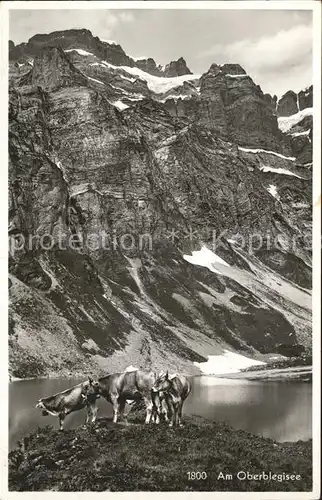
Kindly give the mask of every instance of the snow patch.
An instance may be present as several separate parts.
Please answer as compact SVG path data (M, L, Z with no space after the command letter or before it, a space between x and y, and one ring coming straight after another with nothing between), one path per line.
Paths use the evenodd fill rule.
M270 184L268 188L267 189L267 190L274 198L279 199L279 196L277 191L277 187L275 185L271 184Z
M76 49L75 48L71 49L65 50L66 53L70 52L75 51L80 55L85 56L93 56L95 57L93 53L88 52L82 49Z
M297 159L294 157L288 157L276 152L262 149L254 149L239 147L238 145L238 149L245 152L254 153L260 153L271 154L287 160L294 161Z
M120 110L123 110L129 108L129 106L125 104L120 100L117 101L113 103L112 104Z
M203 374L210 375L220 375L232 373L236 373L242 370L251 366L267 364L264 362L255 360L233 352L225 350L223 354L218 355L214 355L208 356L208 362L194 362L195 365L200 369Z
M193 251L191 256L187 255L183 255L183 258L188 262L194 265L202 266L207 268L211 271L219 274L223 274L216 268L217 265L230 267L228 263L227 263L221 258L205 246L203 246L201 250L197 251Z
M67 185L68 185L68 182L66 176L66 172L61 162L57 160L56 162L55 160L55 164L57 167L62 173L63 180L64 180Z
M139 369L131 365L127 367L124 371L125 372L129 372L138 371Z
M182 94L178 95L169 95L165 98L159 101L161 102L165 102L170 99L178 100L179 99L185 99L191 97L191 95L185 95Z
M302 179L304 178L300 176L295 173L294 173L289 170L282 168L281 169L268 166L262 166L261 165L260 170L266 173L268 172L272 172L274 173L287 175L294 176L298 178Z
M278 117L278 126L281 131L285 133L287 132L294 126L306 117L309 116L313 116L313 109L314 108L310 107L302 110L293 115L285 117Z

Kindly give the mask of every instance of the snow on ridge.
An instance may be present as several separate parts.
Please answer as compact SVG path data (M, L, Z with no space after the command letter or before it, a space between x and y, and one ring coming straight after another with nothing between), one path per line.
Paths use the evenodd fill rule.
M281 131L285 133L286 133L294 126L307 116L313 116L313 109L312 107L308 107L290 116L284 117L279 117L277 118L278 122L278 126Z
M102 42L107 43L111 45L119 45L116 41L112 40L102 39L100 39Z
M208 375L222 375L230 373L237 373L241 370L255 365L262 365L267 364L262 361L258 361L248 357L226 350L222 354L216 355L212 355L208 356L207 362L193 362L200 369L203 374Z
M178 100L179 98L184 99L191 97L191 95L182 95L184 94L177 95L173 95L171 94L164 98L165 99L160 100L160 102L165 102L170 99Z
M137 57L131 56L131 58L135 61L146 60L149 58L144 56L138 57Z
M134 81L135 83L136 78L129 78L121 74L119 76L124 79L129 81L133 83Z
M293 137L303 136L311 134L310 133L310 129L307 130L302 132L294 132L290 134Z
M141 94L138 94L137 97L135 97L131 96L131 97L127 95L123 97L131 101L140 101L146 98L145 97L145 96Z
M106 61L102 61L103 64L114 69L123 71L129 74L146 81L147 84L150 90L156 93L163 93L175 87L182 85L186 81L199 79L201 75L184 75L176 77L163 77L152 75L136 67L122 66L116 66L111 64Z
M287 160L294 161L297 159L294 157L288 157L276 152L262 149L254 149L246 148L238 146L238 149L245 152L254 153L262 153L271 154Z
M209 270L218 274L223 274L216 268L216 264L224 266L230 267L230 265L217 255L205 246L204 246L198 251L193 251L191 256L187 255L183 255L184 260L194 265L197 265L208 268Z
M104 85L105 85L102 81L95 79L86 75L86 76L88 79L101 84Z
M306 179L299 175L286 169L282 168L276 168L268 166L261 166L260 169L262 171L265 173L270 172L292 176L294 176L301 179Z
M235 74L237 75L231 74L226 74L224 75L232 78L236 78L247 77L249 76L246 74Z
M87 55L93 56L95 57L93 53L88 52L82 49L72 48L74 49L70 49L63 51L67 53L70 52L75 51L79 54L85 56L89 56Z

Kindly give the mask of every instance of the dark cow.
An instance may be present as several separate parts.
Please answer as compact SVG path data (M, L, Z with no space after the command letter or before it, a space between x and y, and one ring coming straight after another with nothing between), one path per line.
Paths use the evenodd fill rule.
M90 393L90 389L92 386L93 381L89 376L89 379L64 391L49 397L42 398L37 402L36 407L43 410L42 413L44 417L50 414L58 417L60 430L63 431L63 425L65 417L69 414L73 412L87 407L86 423L89 423L90 417L91 415L93 423L96 419L97 408L96 403L96 398L91 397ZM87 399L87 393L89 397Z
M162 399L165 399L167 405L171 414L170 419L169 426L177 425L182 426L181 417L182 419L182 407L191 390L191 385L189 381L185 376L177 375L170 377L167 372L158 377L152 388L153 395L153 403L157 406L159 414L161 411L161 407Z
M87 397L93 397L93 393L102 396L113 405L113 422L116 423L119 415L123 419L125 406L127 400L135 401L143 398L146 409L146 416L145 423L150 423L154 407L152 400L152 388L158 376L153 372L145 372L141 370L136 370L119 373L110 374L95 381L93 383ZM158 422L158 415L154 415L157 422ZM96 414L94 420L96 419Z

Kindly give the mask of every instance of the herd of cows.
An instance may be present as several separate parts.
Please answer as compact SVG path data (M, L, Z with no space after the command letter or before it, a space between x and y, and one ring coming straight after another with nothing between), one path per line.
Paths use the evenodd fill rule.
M53 396L40 399L35 407L41 409L44 416L50 414L59 417L59 427L62 432L66 416L75 411L85 408L87 409L86 424L95 423L98 409L96 400L101 396L113 405L113 423L117 422L118 418L126 420L124 412L126 402L131 403L140 400L144 401L146 412L145 424L152 422L158 424L161 418L168 422L170 426L177 425L182 426L182 412L183 404L191 390L190 382L185 376L176 374L172 375L162 372L158 374L151 371L144 371L137 369L125 372L109 374L96 380L90 377L85 381Z

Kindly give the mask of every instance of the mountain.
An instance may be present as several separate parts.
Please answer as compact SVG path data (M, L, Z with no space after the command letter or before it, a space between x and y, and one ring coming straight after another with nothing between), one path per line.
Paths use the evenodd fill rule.
M297 137L312 138L297 131L306 127L310 116L307 107L292 115L282 115L280 102L262 91L239 64L212 65L202 76L191 73L182 57L161 68L153 59L133 60L116 42L104 42L86 30L71 30L33 36L26 44L9 44L9 174L10 293L9 336L11 374L20 377L44 374L80 374L118 370L130 365L198 374L209 356L224 354L226 349L257 360L280 352L286 346L303 346L309 353L311 349L311 165L310 148L300 147Z

